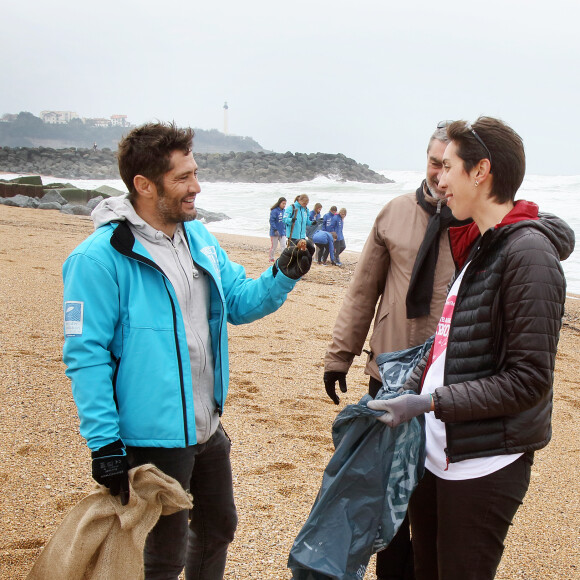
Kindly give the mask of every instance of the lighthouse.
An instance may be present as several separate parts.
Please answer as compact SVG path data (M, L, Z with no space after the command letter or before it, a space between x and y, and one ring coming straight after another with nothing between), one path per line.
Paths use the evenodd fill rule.
M223 106L224 112L224 129L223 131L226 136L228 133L228 105L225 101Z

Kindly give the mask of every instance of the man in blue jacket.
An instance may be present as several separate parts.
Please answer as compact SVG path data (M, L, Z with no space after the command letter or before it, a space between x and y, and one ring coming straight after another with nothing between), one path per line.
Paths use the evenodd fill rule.
M105 199L93 212L96 231L72 252L63 265L65 329L64 357L80 419L80 430L92 452L92 475L96 481L108 487L124 506L129 501L128 468L151 462L193 494L194 505L188 527L188 510L162 517L147 538L144 554L146 579L177 579L185 565L188 579L218 580L223 577L228 547L237 525L230 460L230 442L220 423L229 381L227 324L249 323L278 309L298 279L310 269L313 247L303 250L285 249L277 262L256 280L248 279L242 266L230 261L214 236L196 218L195 199L200 190L192 149L193 131L157 122L133 129L118 145L119 172L129 191L128 197Z

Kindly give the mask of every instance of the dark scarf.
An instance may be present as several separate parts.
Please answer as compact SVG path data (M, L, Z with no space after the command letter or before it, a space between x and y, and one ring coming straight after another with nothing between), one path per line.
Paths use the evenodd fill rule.
M429 315L432 297L435 272L439 251L439 243L440 233L451 226L463 225L471 220L461 222L455 219L444 200L440 200L435 206L425 199L426 184L424 180L416 192L417 204L431 216L422 242L417 254L412 273L406 299L407 318L412 319Z

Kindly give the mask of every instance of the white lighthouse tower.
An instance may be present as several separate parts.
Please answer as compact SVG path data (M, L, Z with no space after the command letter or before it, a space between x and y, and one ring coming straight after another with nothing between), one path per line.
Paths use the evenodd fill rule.
M228 135L228 105L225 101L223 106L224 112L224 129L223 131L225 135Z

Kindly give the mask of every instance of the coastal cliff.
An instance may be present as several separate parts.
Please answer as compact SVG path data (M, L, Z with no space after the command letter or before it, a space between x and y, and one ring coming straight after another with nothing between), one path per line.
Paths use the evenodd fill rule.
M342 154L304 153L235 152L225 153L209 153L197 152L194 146L194 155L199 168L201 181L212 182L241 182L254 183L293 182L308 181L320 176L343 181L352 181L372 183L392 183L388 178L370 169L368 165L358 163ZM12 173L47 175L67 179L119 179L116 155L111 149L81 149L77 148L57 149L46 147L31 148L25 147L2 147L0 151L0 171Z

